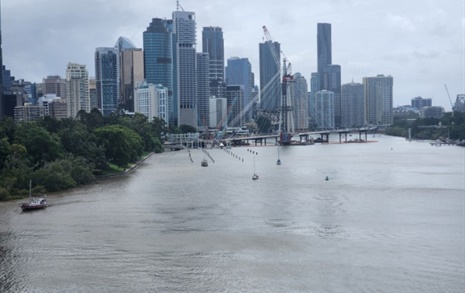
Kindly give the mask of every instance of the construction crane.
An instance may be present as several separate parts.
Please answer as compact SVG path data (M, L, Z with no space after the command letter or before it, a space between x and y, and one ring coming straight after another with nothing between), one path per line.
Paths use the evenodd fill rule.
M283 145L287 145L291 143L292 134L291 133L293 130L293 114L292 101L291 96L289 90L289 85L293 80L291 63L289 63L284 53L281 50L280 53L284 56L282 70L283 70L282 79L281 103L280 120L280 143ZM271 35L266 26L262 26L264 33L266 42L269 47L277 68L279 73L281 69L280 62Z
M449 93L448 88L446 84L444 84L449 100L451 105L452 115L453 117L454 108L454 104L453 104Z

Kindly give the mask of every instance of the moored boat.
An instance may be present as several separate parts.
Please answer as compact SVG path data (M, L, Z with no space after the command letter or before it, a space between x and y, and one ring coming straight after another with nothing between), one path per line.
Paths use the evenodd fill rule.
M45 198L30 198L29 202L24 203L20 204L21 209L24 211L28 211L40 209L43 209L47 207L47 202Z
M204 167L208 167L208 161L205 159L204 158L201 162L201 166Z

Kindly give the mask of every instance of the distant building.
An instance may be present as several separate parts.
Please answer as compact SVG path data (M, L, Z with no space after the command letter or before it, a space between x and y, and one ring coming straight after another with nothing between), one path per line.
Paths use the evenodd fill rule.
M209 127L210 111L209 105L210 93L210 83L209 74L210 70L209 53L197 53L197 90L198 116L199 120L197 126L200 129L205 130Z
M244 89L243 85L228 85L226 88L227 109L227 114L226 119L228 127L240 127L245 125L244 117L241 113L241 109L243 109L244 95Z
M365 125L365 112L364 93L363 84L351 82L347 84L342 85L341 90L341 109L342 127L348 128L355 127L361 127Z
M90 112L89 80L88 73L85 65L78 64L74 63L68 63L66 71L66 85L67 117L71 117L74 118L79 111L83 110L88 113Z
M294 121L294 129L303 130L308 130L308 85L306 79L299 73L294 73L293 78L294 82L290 84L291 96L293 98L292 105Z
M317 68L318 73L322 73L325 67L332 64L332 54L331 31L331 24L327 23L317 23L317 61L318 70Z
M118 85L119 77L119 53L117 48L113 47L98 47L95 52L95 70L97 95L99 108L101 109L102 115L107 116L117 110L119 97L119 83Z
M411 106L419 110L424 107L431 107L432 105L432 99L429 98L425 99L421 97L416 97L412 99L411 100Z
M259 44L260 87L260 108L267 112L277 112L282 92L280 74L280 59L280 43L276 42L266 41Z
M324 90L320 90L315 95L315 100L313 106L316 109L313 111L316 115L315 119L319 130L329 130L335 128L334 107L334 93L330 91Z
M331 23L317 23L317 69L319 85L319 90L327 90L334 93L335 126L338 127L342 125L341 88L341 65L332 64L332 42Z
M120 53L120 70L119 77L120 91L119 104L125 109L132 112L134 111L134 97L133 97L135 86L136 84L144 81L144 66L143 53L142 49L138 48L131 48L129 49L123 49Z
M43 78L42 83L42 91L43 95L51 94L55 94L57 96L62 98L66 98L66 80L62 78L58 75L50 75L45 78Z
M384 125L391 125L393 122L393 78L390 76L378 75L375 77L367 77L363 78L365 106L365 112L366 124L377 125L379 124Z
M168 20L157 18L153 18L143 35L144 76L147 83L160 84L168 88L169 102L169 113L170 121L164 121L169 125L177 125L178 121L178 107L179 105L176 93L177 89L175 85L174 58L175 53L173 49L174 43L172 28L173 24L172 20Z
M444 113L445 112L443 107L437 106L429 106L421 108L420 113L420 117L423 118L436 118L438 119L442 117Z
M89 78L89 89L90 105L90 109L99 109L99 106L97 94L96 79L94 78Z
M204 27L202 33L202 53L208 53L209 59L209 80L213 80L218 79L224 80L224 70L225 66L224 61L224 42L222 28L220 27Z
M30 104L26 104L23 106L16 106L14 110L14 119L16 123L25 122L35 121L42 117L44 117L44 107L40 106L35 106Z
M174 75L176 79L177 94L179 103L178 126L183 125L188 125L197 128L198 122L197 79L196 62L196 26L195 13L186 11L175 11L172 13L173 25L173 33L175 37L175 62Z
M211 97L209 102L209 108L211 109L210 114L210 123L209 127L211 128L215 128L222 129L224 125L222 123L226 121L227 111L227 99L225 98L221 98Z
M154 117L158 117L168 122L169 116L167 104L168 100L168 88L161 85L155 85L144 82L137 85L134 91L134 98L135 96L134 104L135 112L140 113L146 116L151 123Z
M248 104L253 103L254 96L252 92L254 85L254 76L252 72L252 68L248 58L231 57L227 60L226 75L226 81L228 85L242 85L244 89L244 110L246 110L245 116L249 117L253 107Z

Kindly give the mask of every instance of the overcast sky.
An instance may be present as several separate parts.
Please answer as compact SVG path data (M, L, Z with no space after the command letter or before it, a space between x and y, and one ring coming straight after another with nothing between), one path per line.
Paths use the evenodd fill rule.
M258 43L263 42L263 24L267 27L273 39L281 44L281 50L292 64L293 73L299 72L309 81L311 73L317 70L317 23L332 23L332 63L341 65L343 85L352 81L362 83L363 78L379 74L390 75L394 78L394 106L410 104L411 99L417 96L433 99L433 105L443 106L448 112L452 108L443 84L447 84L453 103L458 93L465 93L465 45L464 30L465 0L317 0L233 0L184 0L179 2L184 10L196 12L197 30L197 52L201 51L201 34L203 26L220 26L224 32L225 52L225 61L231 57L249 58L255 77L255 83L259 84ZM96 47L113 47L119 36L126 36L138 47L142 48L142 34L153 18L171 18L176 6L176 0L0 0L3 4L1 14L3 62L15 77L34 82L41 82L44 77L57 74L65 77L66 63L73 62L87 65L90 76L95 76L94 55Z

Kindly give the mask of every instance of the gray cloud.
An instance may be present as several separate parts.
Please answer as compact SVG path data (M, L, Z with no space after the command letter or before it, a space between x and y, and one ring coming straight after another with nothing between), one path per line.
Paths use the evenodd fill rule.
M382 74L394 76L394 105L408 104L414 96L433 97L433 103L451 109L443 85L447 83L452 96L465 92L463 76L464 49L463 44L463 3L456 1L431 0L423 2L398 0L388 1L348 0L318 1L306 1L292 0L277 2L258 0L253 1L187 0L181 2L183 9L196 12L198 41L197 50L201 50L201 31L203 26L220 26L224 30L226 58L234 56L249 58L258 83L259 72L258 61L258 43L263 41L262 25L267 25L275 41L281 42L282 50L292 63L294 72L299 72L309 81L311 72L316 71L316 23L321 22L332 22L333 63L342 65L342 82L362 82L362 77ZM171 18L172 11L176 9L176 1L172 0L78 0L40 0L16 0L2 2L2 45L5 64L17 78L40 82L46 75L57 74L64 75L67 62L75 62L86 64L92 77L94 73L94 53L96 47L113 46L119 36L127 36L138 46L142 47L142 33L154 17Z

